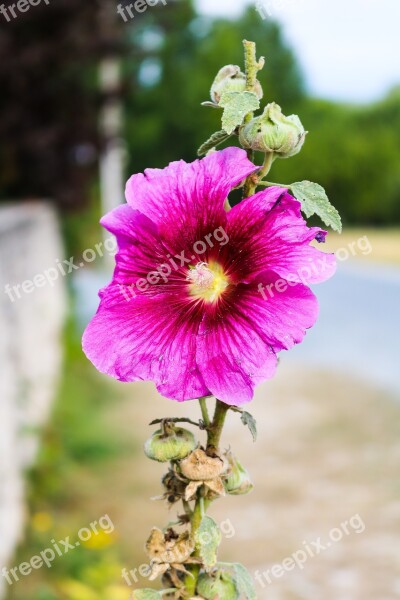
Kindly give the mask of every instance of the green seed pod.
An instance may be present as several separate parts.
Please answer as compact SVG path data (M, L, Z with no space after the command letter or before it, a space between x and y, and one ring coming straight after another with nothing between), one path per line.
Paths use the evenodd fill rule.
M288 158L299 153L304 143L307 132L305 130L298 116L294 115L287 117L283 115L280 106L274 103L267 105L262 115L253 119L247 124L242 127L239 133L239 138L241 143L244 148L269 153L274 153L277 157L284 158Z
M206 600L214 600L218 597L218 600L235 600L239 597L235 582L229 573L218 570L211 574L204 573L199 576L197 587L197 593Z
M175 428L172 424L168 424L161 429L156 431L146 442L144 446L144 450L147 457L158 462L168 462L174 460L179 460L184 458L190 454L196 447L196 440L192 432L183 428Z
M241 92L246 90L246 75L241 71L239 66L235 65L226 65L219 71L212 85L210 93L212 101L217 105L220 101L222 94L226 92ZM255 92L260 100L263 96L263 91L260 83L257 80Z
M228 475L224 481L224 486L227 493L233 495L243 495L252 491L254 486L251 481L248 471L244 468L236 457L229 451L226 455L229 465Z

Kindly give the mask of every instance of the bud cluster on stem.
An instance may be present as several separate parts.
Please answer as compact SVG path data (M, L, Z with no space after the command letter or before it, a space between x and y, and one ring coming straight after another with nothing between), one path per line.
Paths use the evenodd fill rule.
M150 459L170 464L167 472L162 479L164 493L160 498L165 499L170 506L182 501L183 514L179 515L177 523L162 530L154 527L146 544L151 566L151 581L161 574L164 588L163 595L173 598L215 598L217 594L220 600L229 600L239 598L239 584L235 579L234 570L224 563L224 569L217 563L217 548L221 539L216 523L205 514L212 501L227 494L238 495L250 492L253 487L247 472L230 450L223 452L221 448L221 436L228 411L233 408L216 399L214 418L209 417L206 398L200 398L202 418L197 424L200 430L206 430L206 442L203 447L191 432L177 425L177 419L161 419L161 427L145 442L145 453ZM208 545L210 537L215 540L215 559L210 563L209 555L204 554L203 534ZM139 599L141 590L137 590L132 597Z

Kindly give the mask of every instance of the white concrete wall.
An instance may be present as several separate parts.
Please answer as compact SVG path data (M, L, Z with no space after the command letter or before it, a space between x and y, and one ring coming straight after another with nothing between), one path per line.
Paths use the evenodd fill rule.
M61 366L61 337L66 307L65 279L60 276L53 286L34 287L29 294L18 289L20 296L13 290L13 302L5 291L6 285L14 286L32 278L55 265L56 258L62 260L64 255L56 214L48 203L34 202L0 207L0 573L3 566L10 565L16 545L20 540L24 523L24 473L34 460L38 445L40 428L46 421L56 389ZM0 599L5 593L5 579L0 576Z

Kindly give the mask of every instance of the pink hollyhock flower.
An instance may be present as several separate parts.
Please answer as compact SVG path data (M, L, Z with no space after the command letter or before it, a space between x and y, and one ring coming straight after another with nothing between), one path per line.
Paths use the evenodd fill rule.
M166 169L147 169L144 174L133 175L127 183L126 194L128 204L122 205L103 217L101 224L116 236L119 248L112 282L100 292L101 301L97 313L84 332L83 349L98 370L122 381L153 380L162 395L180 401L192 399L211 394L227 404L239 405L251 401L256 384L274 375L279 351L289 349L301 341L318 316L318 301L305 283L316 283L328 279L335 271L335 256L323 253L309 244L315 239L322 241L327 233L317 228L308 228L300 212L300 203L281 188L274 187L258 193L226 212L224 203L230 191L256 169L240 148L230 147L189 164L182 161L171 163Z

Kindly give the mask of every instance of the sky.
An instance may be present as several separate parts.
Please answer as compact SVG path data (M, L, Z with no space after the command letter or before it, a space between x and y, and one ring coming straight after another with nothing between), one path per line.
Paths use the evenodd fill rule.
M384 96L391 87L400 83L400 0L257 0L197 0L198 9L204 14L222 16L228 18L239 16L246 5L258 6L266 19L274 18L283 24L286 39L295 51L307 81L309 91L316 96L336 100L361 103L377 100Z

